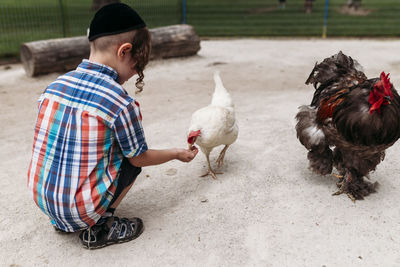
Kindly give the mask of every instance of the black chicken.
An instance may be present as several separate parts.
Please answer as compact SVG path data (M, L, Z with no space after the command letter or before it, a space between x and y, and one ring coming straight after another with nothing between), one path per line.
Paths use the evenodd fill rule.
M305 84L313 84L316 91L310 105L300 106L300 110L296 116L297 122L296 128L298 140L309 150L308 155L310 167L314 172L324 175L332 173L333 165L339 172L337 185L339 189L334 195L345 193L354 201L364 197L375 191L377 184L366 181L364 177L370 172L375 170L377 165L384 159L386 149L394 144L400 136L400 98L397 92L389 80L389 74L381 73L380 78L367 79L358 62L340 52L338 54L326 59L320 64L316 64Z

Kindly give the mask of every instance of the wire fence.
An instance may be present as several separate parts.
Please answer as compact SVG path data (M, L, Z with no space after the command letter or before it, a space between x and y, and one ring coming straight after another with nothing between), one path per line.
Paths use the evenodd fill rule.
M327 37L346 36L383 37L400 37L400 9L399 0L267 0L121 0L136 9L144 19L150 28L180 23L184 22L193 25L198 35L208 37L221 36L323 36L325 22L326 26L326 33ZM0 0L0 58L18 55L20 43L44 39L85 35L90 21L94 14L93 5L93 0ZM349 2L353 2L352 6L348 6ZM360 6L353 5L361 3Z

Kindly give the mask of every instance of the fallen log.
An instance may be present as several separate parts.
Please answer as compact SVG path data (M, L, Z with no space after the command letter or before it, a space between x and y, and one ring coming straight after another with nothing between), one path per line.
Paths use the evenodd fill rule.
M32 77L53 72L65 72L76 68L84 58L88 58L90 51L89 42L86 36L53 39L30 42L22 44L20 50L20 58L27 75ZM200 49L200 38L195 32L193 27L189 25L174 25L150 29L152 41L152 51L150 56L150 60L154 59L180 57L195 55Z
M27 75L32 77L53 72L65 72L74 69L81 62L83 58L88 58L90 50L88 38L86 37L74 37L72 38L64 38L36 41L22 44L20 50L20 58Z
M195 55L200 49L200 38L195 32L193 27L189 25L185 25L176 25L164 27L156 28L150 30L151 34L152 42L152 51L150 59L167 58L187 56Z

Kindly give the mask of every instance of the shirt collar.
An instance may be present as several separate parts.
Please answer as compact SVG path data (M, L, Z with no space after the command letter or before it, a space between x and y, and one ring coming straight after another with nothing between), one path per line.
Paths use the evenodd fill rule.
M77 68L77 70L85 72L96 72L100 74L103 74L110 77L117 82L119 81L118 73L112 68L106 65L100 64L101 63L92 62L84 58L80 65Z

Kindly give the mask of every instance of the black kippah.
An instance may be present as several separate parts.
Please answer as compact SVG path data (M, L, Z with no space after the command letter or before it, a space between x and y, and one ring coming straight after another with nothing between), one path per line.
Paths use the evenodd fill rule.
M89 41L92 41L99 37L127 32L132 30L146 27L146 24L134 9L127 5L122 3L114 3L105 6L98 10L90 24L89 35L88 34Z

